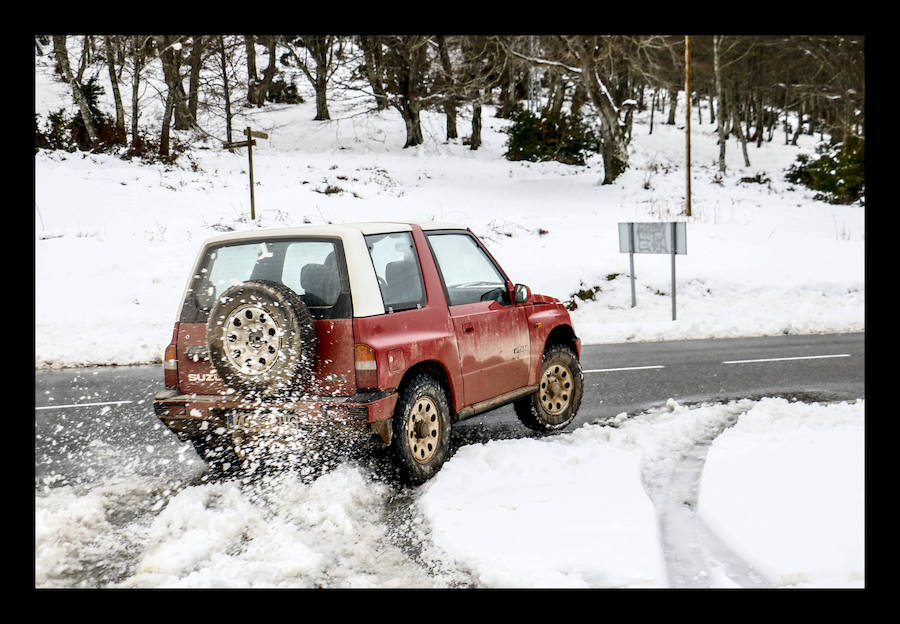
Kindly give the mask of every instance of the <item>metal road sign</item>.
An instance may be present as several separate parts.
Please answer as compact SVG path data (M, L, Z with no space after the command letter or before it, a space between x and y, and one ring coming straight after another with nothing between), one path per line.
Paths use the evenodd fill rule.
M647 223L618 223L619 253L629 253L632 307L636 306L634 263L633 257L635 253L665 254L671 255L672 317L672 321L676 320L676 294L675 261L676 254L686 254L686 222L651 222Z
M686 254L686 222L648 222L646 223L618 223L620 253ZM674 253L672 231L674 226Z

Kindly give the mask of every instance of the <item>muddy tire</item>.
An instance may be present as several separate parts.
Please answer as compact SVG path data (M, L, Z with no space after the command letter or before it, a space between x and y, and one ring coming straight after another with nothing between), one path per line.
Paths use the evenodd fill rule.
M415 485L422 483L436 474L449 455L450 423L450 408L446 393L440 383L426 373L410 379L402 389L394 412L392 424L392 453L403 480L408 484Z
M315 361L317 341L314 323L309 311L298 295L284 285L275 282L256 280L233 286L220 295L211 309L207 323L207 341L211 362L226 385L243 394L266 398L281 396L306 389L311 378Z
M521 422L526 426L536 431L549 432L564 429L574 418L580 406L583 394L583 375L579 361L572 351L564 347L553 347L546 352L543 360L538 392L514 403L514 409Z

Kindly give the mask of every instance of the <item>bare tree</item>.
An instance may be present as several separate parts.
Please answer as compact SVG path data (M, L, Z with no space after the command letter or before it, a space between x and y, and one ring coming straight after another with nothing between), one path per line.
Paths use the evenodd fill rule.
M359 42L363 52L364 63L362 67L375 99L377 110L385 110L389 105L388 99L385 88L383 49L379 36L364 35L359 37Z
M301 70L314 89L316 97L316 113L314 120L330 120L330 115L327 103L327 89L329 81L338 67L334 57L334 47L338 38L333 35L304 35L295 38L286 43L287 52L290 58ZM298 46L306 51L299 51Z
M204 58L204 53L212 37L200 35L192 35L190 50L188 61L189 69L188 112L193 123L197 124L197 116L200 85L200 74Z
M404 148L422 144L424 140L421 127L420 116L426 91L424 80L428 62L429 37L418 35L400 35L380 38L384 45L385 92L388 96L390 104L402 115L406 128L406 140Z
M268 57L267 66L261 77L257 74L255 47L255 38L251 35L246 35L246 41L248 72L248 92L247 99L250 104L257 107L262 107L274 78L277 67L276 47L279 40L279 36L273 35L260 36L262 43L266 46Z
M93 117L79 83L73 74L69 63L68 54L66 47L66 35L53 35L53 43L55 53L59 67L72 90L73 97L80 111L84 125L89 137L90 141L95 144L97 140L97 131L93 122Z
M131 132L132 136L130 148L133 152L140 149L139 120L139 109L140 79L145 60L146 47L150 43L151 38L147 36L137 35L130 35L129 40L132 62L132 95L131 118Z
M448 140L458 138L457 123L457 99L454 93L454 80L453 69L450 56L449 44L445 35L438 35L437 40L441 65L441 69L439 87L446 93L443 105L446 118L446 136Z
M104 41L106 61L113 95L116 114L116 126L115 139L116 143L124 145L127 141L127 135L125 127L125 114L119 87L119 81L115 66L117 47L113 44L119 42L119 36L114 37L110 35L104 35Z

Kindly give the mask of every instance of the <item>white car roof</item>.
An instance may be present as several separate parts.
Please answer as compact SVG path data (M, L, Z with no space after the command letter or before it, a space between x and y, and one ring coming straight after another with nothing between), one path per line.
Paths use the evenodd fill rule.
M205 244L235 241L265 237L320 236L338 236L343 238L346 234L355 233L365 235L404 231L410 231L412 224L420 226L424 230L469 229L465 226L453 223L428 221L430 222L362 222L337 224L305 225L283 228L272 228L231 232L215 236L205 241Z
M411 224L400 222L366 222L358 223L307 225L285 228L259 229L225 233L208 239L204 242L203 249L216 244L254 240L262 238L287 238L303 236L318 236L339 237L343 243L352 295L353 317L365 317L386 313L374 268L364 239L365 235L407 231L411 231ZM466 226L451 223L433 222L414 223L424 230L467 230ZM202 251L197 261L196 272L204 252Z

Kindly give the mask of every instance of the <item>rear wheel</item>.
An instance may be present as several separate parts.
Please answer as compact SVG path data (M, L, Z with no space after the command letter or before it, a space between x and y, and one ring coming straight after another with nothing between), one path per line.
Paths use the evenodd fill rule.
M450 407L445 391L439 382L427 374L422 374L411 379L402 389L393 416L392 450L402 477L407 483L416 484L424 482L437 472L449 455L450 417Z
M241 465L241 461L236 452L230 436L220 435L210 433L206 435L199 434L192 436L190 440L199 457L207 464L214 475L222 475L229 474Z
M563 429L573 420L579 408L583 394L583 376L580 364L574 353L566 347L553 347L545 354L542 366L538 392L514 403L514 409L521 422L528 427L537 431L548 432Z

